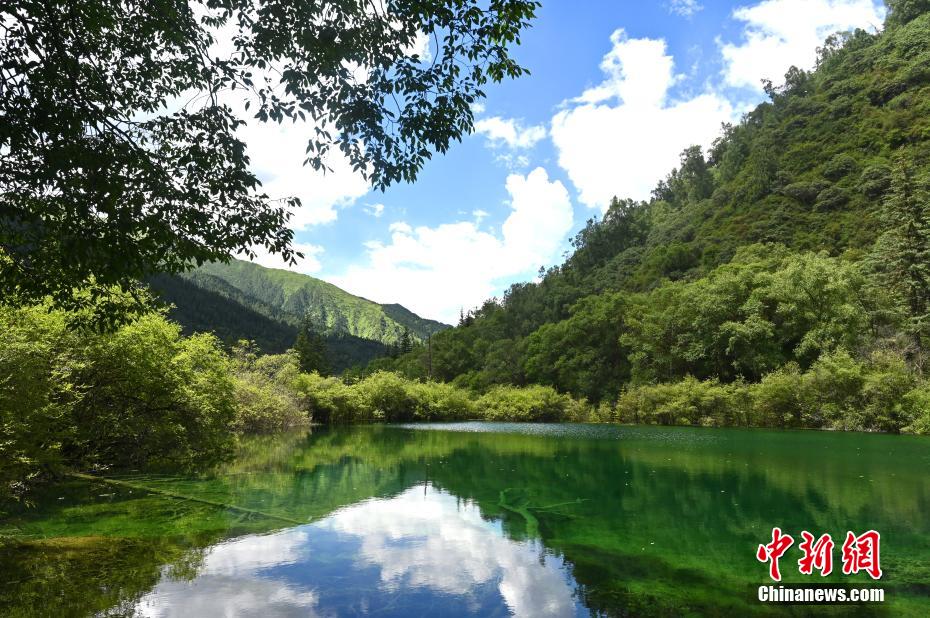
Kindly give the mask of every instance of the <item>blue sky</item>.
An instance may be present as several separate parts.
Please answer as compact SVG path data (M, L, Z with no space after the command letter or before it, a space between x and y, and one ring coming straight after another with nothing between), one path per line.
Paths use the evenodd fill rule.
M723 121L732 121L764 98L759 85L763 76L777 82L791 64L812 68L817 46L831 31L880 27L885 10L877 0L766 0L762 2L712 2L708 0L661 0L656 2L544 0L536 21L514 53L532 75L487 88L488 98L476 110L477 132L427 164L417 182L374 192L340 160L329 161L335 171L322 177L299 165L306 135L292 127L249 126L246 137L256 170L270 195L298 194L305 206L292 219L298 245L308 257L293 269L327 280L353 293L381 302L398 302L424 316L453 322L461 307L469 308L505 290L513 282L532 279L540 267L559 263L571 237L591 216L601 213L611 195L641 199L676 164L679 151L693 143L709 146ZM273 255L256 258L267 266L282 267Z

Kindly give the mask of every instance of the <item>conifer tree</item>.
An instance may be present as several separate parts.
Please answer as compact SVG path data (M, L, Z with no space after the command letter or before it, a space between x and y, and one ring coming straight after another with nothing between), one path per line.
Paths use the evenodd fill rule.
M906 161L900 159L893 172L890 190L884 202L882 213L883 233L876 245L874 255L875 267L882 273L890 290L897 295L906 312L908 321L907 330L912 340L912 355L918 355L923 349L923 339L930 325L930 205L925 180L917 179Z
M300 370L305 373L316 372L322 375L329 375L330 371L326 341L322 334L317 331L310 315L306 314L302 322L293 348L297 353Z
M409 328L405 327L401 337L399 346L400 348L400 354L405 354L409 352L413 349L413 346L410 334Z

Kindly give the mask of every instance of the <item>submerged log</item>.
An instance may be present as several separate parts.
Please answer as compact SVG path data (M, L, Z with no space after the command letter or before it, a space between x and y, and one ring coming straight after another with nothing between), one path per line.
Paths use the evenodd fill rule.
M87 481L96 481L159 495L178 500L191 501L246 514L260 516L266 518L281 521L293 525L304 525L309 522L295 520L288 517L226 503L180 494L127 481L76 472L70 472L67 476Z

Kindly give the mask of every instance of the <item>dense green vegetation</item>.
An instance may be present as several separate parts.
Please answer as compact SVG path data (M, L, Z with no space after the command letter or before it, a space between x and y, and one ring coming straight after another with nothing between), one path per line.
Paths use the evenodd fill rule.
M302 322L309 317L326 340L327 359L331 368L337 372L401 350L405 334L412 343L421 342L447 326L439 322L422 318L398 304L381 305L350 294L333 285L312 277L288 271L265 268L252 263L235 260L227 264L211 263L179 276L160 276L152 278L149 283L165 303L172 305L168 315L182 325L186 333L212 332L229 346L243 339L254 341L264 353L281 353L293 346Z
M162 272L181 273L197 265L263 249L292 262L296 256L288 220L299 198L264 194L238 130L247 122L236 108L243 103L250 122L289 122L308 139L304 162L317 171L329 169L328 151L336 150L371 184L382 189L398 181L413 182L425 162L473 129L473 104L484 97L484 86L526 73L509 54L539 7L535 0L429 0L391 5L389 20L367 3L332 1L305 3L271 0L258 5L247 0L156 0L117 2L87 0L78 4L57 1L0 4L0 118L0 249L8 258L0 263L0 298L74 308L85 298L72 291L91 286L98 297L135 289L137 280ZM144 303L93 304L95 322L111 326L147 308ZM435 39L432 62L411 51L420 35ZM364 80L346 67L364 66Z
M0 475L4 491L17 492L32 479L57 472L65 466L88 468L104 466L201 466L221 460L234 445L229 427L236 417L234 386L230 373L229 360L209 334L181 338L179 327L152 313L112 333L101 334L69 327L67 314L38 306L0 311L0 326L6 342L0 355L0 432Z
M726 131L707 155L692 147L647 203L614 200L603 219L589 221L573 240L574 253L535 283L514 285L502 299L488 301L449 330L397 305L379 305L309 277L239 261L206 264L183 278L153 279L190 335L153 308L146 294L91 288L74 293L79 311L55 310L53 301L1 305L0 324L9 344L0 351L0 476L4 494L19 494L33 481L75 469L202 468L229 457L239 433L277 430L300 423L399 422L429 420L603 421L669 424L795 427L930 433L930 266L930 71L930 12L899 13L917 6L906 3L896 6L882 34L855 33L826 41L815 72L790 71L782 88L768 87L771 99ZM115 329L94 331L90 317L142 304L149 309L140 319ZM396 353L338 378L325 376L389 345ZM359 352L361 337L378 348Z
M681 165L660 182L647 202L615 199L601 219L592 219L573 239L574 250L562 265L548 269L538 283L519 284L465 316L458 327L433 336L430 350L419 348L398 358L374 360L367 371L392 370L417 380L429 376L482 392L501 384L542 384L590 401L617 407L620 419L652 422L785 425L885 430L920 429L927 412L922 394L930 335L930 15L924 3L893 2L885 30L875 35L860 31L830 37L819 51L815 71L789 70L783 86L765 86L770 98L724 132L707 153L695 146L682 152ZM784 409L769 409L778 383L797 399L783 402ZM765 403L713 403L734 398Z
M287 354L263 355L251 342L240 342L228 354L212 334L181 335L181 328L156 310L111 332L96 332L83 326L82 316L41 305L21 308L0 307L0 328L8 342L0 351L0 471L0 498L22 495L32 484L75 470L204 469L231 456L238 434L275 431L311 422L334 423L486 418L520 420L585 419L586 407L546 386L527 389L503 388L481 397L449 384L413 382L391 373L377 373L355 384L319 375L319 366L307 367L300 338ZM319 350L310 350L315 361L320 362Z

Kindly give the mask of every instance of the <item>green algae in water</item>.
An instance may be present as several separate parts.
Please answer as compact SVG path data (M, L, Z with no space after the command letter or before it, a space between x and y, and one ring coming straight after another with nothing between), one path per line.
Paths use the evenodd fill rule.
M263 437L245 442L236 462L200 476L112 475L119 483L75 479L43 490L33 508L9 513L0 524L0 615L204 615L264 611L268 613L510 615L811 615L930 615L930 440L906 436L704 429L465 423L408 427L357 427ZM846 531L880 530L885 604L868 606L773 606L755 602L756 587L767 582L767 567L755 560L755 549L778 526L799 540L801 529L842 539ZM797 573L795 545L781 561L786 584L821 582ZM842 576L838 568L826 583L871 585L868 576Z

